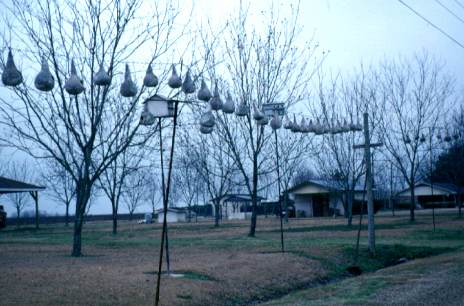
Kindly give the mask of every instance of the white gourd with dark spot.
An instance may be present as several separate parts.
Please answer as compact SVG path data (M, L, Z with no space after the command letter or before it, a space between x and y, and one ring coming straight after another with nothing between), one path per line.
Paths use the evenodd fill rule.
M11 49L10 49L8 53L7 60L4 71L3 70L2 77L2 81L5 86L16 86L22 83L23 82L23 78L22 74L17 68L14 62L14 61Z
M256 106L255 104L253 107L254 108L253 117L256 121L259 121L263 119L264 117L264 115Z
M34 85L38 90L46 92L50 91L54 88L54 84L55 84L54 78L49 69L49 67L46 59L43 57L42 59L41 68L40 72L37 75L34 81Z
M214 115L213 115L211 110L208 110L208 111L202 114L200 120L200 125L206 127L212 128L215 124L215 120Z

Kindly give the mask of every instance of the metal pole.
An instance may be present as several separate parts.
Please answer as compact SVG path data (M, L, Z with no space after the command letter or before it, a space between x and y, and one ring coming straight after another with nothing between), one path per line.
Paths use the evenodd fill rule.
M392 216L395 216L394 206L393 195L393 162L391 162L390 165L390 203L392 211Z
M373 192L372 190L373 186L372 177L371 162L370 145L369 124L368 113L363 113L364 125L364 136L365 140L364 147L365 158L366 172L367 185L368 217L368 245L369 251L371 255L375 255L375 232L374 215Z
M177 121L178 102L175 101L174 111L173 128L173 132L171 144L170 158L169 163L167 184L164 202L163 205L164 211L167 211L169 196L171 177L173 159L174 151L175 140ZM159 306L159 301L160 285L162 264L165 239L165 235L167 227L167 214L165 213L163 218L163 222L162 235L160 249L158 268L157 283L155 298L155 306Z
M284 245L283 226L282 205L282 204L280 200L281 188L280 175L280 171L279 166L280 168L279 161L278 142L277 133L277 129L275 129L274 131L276 150L275 148L276 154L276 161L278 180L278 196L279 208L280 224L281 244L281 251L284 252Z
M161 116L159 119L159 126L160 148L160 160L161 166L162 188L162 192L163 204L164 202L166 197L165 182L164 163L163 144L162 132L161 118ZM166 254L167 273L169 276L170 272L170 267L169 250L168 229L166 225L165 236L166 242L165 246ZM163 205L163 212L166 216L167 213L167 210L165 210Z

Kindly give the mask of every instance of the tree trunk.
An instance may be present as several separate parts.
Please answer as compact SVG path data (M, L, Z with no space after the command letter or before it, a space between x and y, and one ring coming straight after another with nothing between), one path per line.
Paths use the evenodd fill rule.
M249 237L255 237L256 226L257 220L257 197L258 173L257 160L257 156L253 161L253 180L252 185L253 183L252 190L252 214L250 228Z
M220 210L220 206L218 201L216 201L218 200L214 201L215 217L215 227L219 227Z
M347 205L347 217L348 221L347 225L350 226L352 226L353 204L353 192L350 190L348 190Z
M65 226L68 227L69 227L69 207L70 203L68 203L70 202L66 203L65 220Z
M16 226L19 228L20 226L20 209L18 206L16 210L17 210Z
M91 186L89 181L85 182L83 178L77 183L76 192L77 195L76 198L75 219L74 224L73 247L71 256L75 257L79 257L82 255L81 250L81 246L82 238L81 240L82 232L82 228L85 215L85 210L88 200L90 196L90 192Z
M118 223L117 216L117 212L116 214L113 210L112 217L112 234L115 235L117 234L117 227Z
M410 188L411 192L411 196L410 211L410 222L414 222L415 220L415 203L416 205L415 198L415 191L414 189L415 185L413 181Z

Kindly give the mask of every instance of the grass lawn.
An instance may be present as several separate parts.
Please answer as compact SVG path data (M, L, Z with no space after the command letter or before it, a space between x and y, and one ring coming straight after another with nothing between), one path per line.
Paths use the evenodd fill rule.
M457 219L455 213L443 212L437 216L437 230L432 232L431 217L426 214L418 215L416 223L409 223L407 216L376 216L377 256L371 257L367 254L365 225L362 232L360 266L365 273L359 277L349 277L345 269L352 264L357 226L347 227L343 218L324 218L291 220L285 227L286 254L280 253L279 220L273 217L259 217L256 238L247 237L249 222L225 222L217 229L208 222L169 225L171 269L184 277L162 276L161 305L243 305L263 303L271 305L367 304L420 303L416 298L427 298L435 287L451 296L446 305L460 300L464 293L459 286L450 286L450 282L464 278L464 219ZM153 305L153 300L161 225L139 225L134 222L120 222L120 233L112 236L110 222L90 222L84 225L83 242L84 257L71 258L72 228L66 228L61 224L44 226L39 230L10 227L0 231L0 305ZM388 268L383 267L394 265L402 257L415 260ZM434 294L428 299L439 298L440 294Z

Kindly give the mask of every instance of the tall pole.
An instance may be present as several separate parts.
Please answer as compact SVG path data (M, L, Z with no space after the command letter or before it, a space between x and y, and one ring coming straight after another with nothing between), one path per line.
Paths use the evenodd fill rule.
M162 119L160 116L159 121L159 126L160 148L160 153L161 173L162 195L163 203L164 203L166 196L165 183L164 162L163 146L162 129ZM166 242L165 246L166 256L167 273L169 276L170 272L170 267L169 250L168 229L166 226L165 235ZM164 209L164 205L163 208L163 212L166 216L167 212L167 209Z
M391 162L390 165L390 203L392 212L392 216L395 216L394 206L393 195L393 162Z
M279 208L280 224L281 244L281 251L284 252L284 246L283 225L282 204L280 199L281 191L280 171L278 146L277 129L274 129L275 143L276 159L276 163L278 179L278 196Z
M432 130L433 129L429 128L429 138L430 162L430 184L431 188L432 206L432 213L433 229L434 233L435 231L435 206L433 202L434 191L433 188L433 181L432 174L433 166L432 139Z
M364 147L365 158L367 186L368 218L368 245L369 251L371 255L375 255L375 235L374 212L373 194L372 187L373 189L372 175L371 162L370 143L369 124L368 113L363 113L364 125L364 136L365 140Z
M168 172L167 185L165 194L165 198L163 200L163 208L166 213L168 205L169 198L172 169L174 151L175 139L177 123L178 102L175 101L174 111L173 128L173 133L171 141L171 145L169 165ZM159 301L160 285L161 275L163 256L165 237L167 226L167 215L168 214L164 213L163 219L163 223L161 241L158 267L157 282L155 298L155 306L159 306Z

